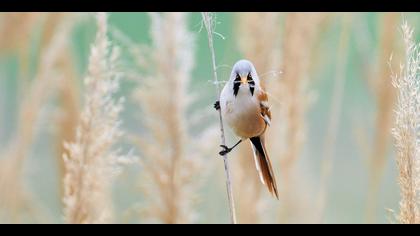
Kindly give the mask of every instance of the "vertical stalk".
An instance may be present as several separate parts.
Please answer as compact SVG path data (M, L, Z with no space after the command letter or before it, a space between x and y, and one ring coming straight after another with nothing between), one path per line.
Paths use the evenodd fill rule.
M213 38L214 28L212 16L209 12L203 12L202 15L203 20L208 36L208 41L209 47L211 54L213 71L214 81L216 88L216 96L218 101L220 94L220 88L217 73L216 61L215 56L213 42ZM229 163L227 158L227 154L223 155L225 173L226 175L226 183L229 205L231 221L232 225L237 223L236 219L235 206L234 201L230 174ZM220 125L221 141L222 145L226 145L225 138L223 122L222 114L219 108L219 121Z

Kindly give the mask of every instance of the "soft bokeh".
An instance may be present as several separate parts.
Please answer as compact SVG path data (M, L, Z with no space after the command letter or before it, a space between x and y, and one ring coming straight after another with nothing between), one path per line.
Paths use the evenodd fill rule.
M239 223L389 223L395 220L392 210L398 213L400 197L395 149L391 132L394 122L395 91L391 83L390 65L397 71L404 55L401 25L404 19L413 27L416 41L420 39L420 15L416 13L217 13L214 40L219 79L227 81L233 64L242 57L253 61L268 93L273 115L273 124L268 132L267 148L273 163L281 200L274 199L258 180L248 143L229 153ZM120 52L114 68L107 68L120 75L119 86L114 98L125 97L120 115L122 135L113 141L112 151L134 157L132 161L124 164L112 183L112 223L229 223L229 216L223 162L219 155L219 137L218 116L212 105L216 99L206 30L201 23L201 13L154 13L108 13L107 39ZM65 167L63 143L74 142L80 115L86 106L86 93L90 91L84 79L88 75L91 51L97 32L96 16L92 13L0 13L0 187L0 223L65 223L64 184ZM226 132L229 146L237 140L227 127Z

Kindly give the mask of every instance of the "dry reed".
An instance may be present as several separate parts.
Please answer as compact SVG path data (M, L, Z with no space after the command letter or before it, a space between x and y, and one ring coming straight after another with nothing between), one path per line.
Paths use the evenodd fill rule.
M214 81L216 88L216 100L218 100L220 95L220 85L218 80L217 71L216 61L213 42L213 34L215 34L215 21L216 21L215 17L212 13L206 12L202 12L202 21L206 29L208 37L208 43L211 55ZM233 191L230 172L229 163L227 158L227 154L224 154L223 157L224 163L224 167L226 178L226 184L228 199L229 206L230 218L232 224L236 224L237 222L236 216L235 203L233 195ZM226 145L224 128L222 114L219 108L219 121L220 129L221 145Z
M239 48L245 58L253 62L261 78L261 86L265 87L266 79L273 78L279 64L278 59L279 51L280 13L254 13L238 13L235 24L239 32L235 32L239 44ZM263 189L255 167L251 146L245 143L239 146L237 151L231 154L235 160L239 160L239 166L235 170L234 174L235 186L235 195L240 196L237 200L238 218L239 222L244 223L257 223L266 220L262 218L267 214L263 214L267 209L265 202L264 193L260 192Z
M42 14L40 13L19 13L21 12L5 13L3 12L0 17L0 35L6 36L8 37L1 37L0 42L0 52L17 50L22 48L23 50L27 49L29 45L29 41L31 38L31 34L34 26Z
M0 35L4 35L0 40L0 54L17 53L19 62L19 89L18 94L23 97L30 84L29 82L32 77L29 73L30 43L33 38L32 36L36 26L42 24L44 28L49 26L42 22L44 16L48 17L53 13L27 13L14 12L10 13L2 13L0 16Z
M13 222L19 222L24 213L29 213L31 218L37 220L37 214L33 214L33 210L37 208L37 203L32 201L30 195L26 190L24 183L23 169L25 160L29 153L35 134L36 123L39 117L39 113L42 107L47 103L56 87L60 77L56 70L56 63L61 54L63 48L68 45L68 39L75 22L71 16L60 21L60 25L52 36L50 43L44 48L35 77L29 87L19 106L19 116L16 134L6 147L4 152L0 154L0 192L3 192L0 196L0 207L5 218L9 219Z
M75 142L76 131L79 119L80 109L80 103L79 99L80 93L77 78L74 66L74 59L70 51L67 49L60 55L62 55L58 60L57 66L63 75L62 83L58 86L58 102L60 106L58 109L58 114L55 118L55 134L56 136L55 141L57 157L59 179L63 180L65 172L64 159L62 158L63 154L69 155L68 150L64 148L63 142ZM59 191L60 199L64 198L64 190L63 181L60 181L60 186Z
M342 100L343 102L346 75L348 52L348 47L350 35L349 31L352 19L352 15L345 15L341 17L341 31L339 41L339 47L337 51L337 60L332 98L330 99L331 103L330 107L329 118L327 122L327 127L323 149L323 157L321 165L321 171L320 186L318 192L317 201L318 215L316 220L319 220L319 224L323 222L325 215L325 210L327 201L329 181L333 165L333 157L335 156L336 142L342 108Z
M385 13L381 18L380 47L378 66L379 64L378 72L374 74L370 78L370 83L375 99L377 110L373 141L369 150L369 183L366 207L366 219L368 223L375 222L378 196L380 186L386 166L388 151L390 146L391 134L389 131L392 127L393 117L393 107L396 100L396 92L392 84L388 83L389 77L389 67L387 58L395 51L395 30L397 27L399 17L399 13Z
M279 106L272 106L273 113L278 115L273 117L270 140L277 143L269 146L276 147L274 151L280 158L280 169L279 194L281 198L282 205L280 213L281 221L292 221L299 216L308 216L302 201L298 200L304 195L295 193L297 187L295 175L295 164L301 154L302 148L305 140L306 126L305 118L310 100L310 94L308 87L310 80L309 72L312 55L311 52L319 31L319 27L325 15L321 13L286 13L283 42L282 68L283 76L279 83L270 84L274 94L278 95L281 102ZM305 220L300 219L301 222Z
M188 13L150 13L151 25L150 31L152 42L148 63L144 67L147 75L140 81L141 85L135 92L134 99L142 111L142 123L145 129L145 135L137 138L141 155L142 174L141 179L141 185L145 198L145 202L142 208L142 216L148 221L167 223L191 223L197 221L197 213L195 209L198 197L196 193L201 184L201 180L203 176L203 154L197 152L198 145L190 145L195 143L201 138L192 135L188 126L190 120L187 110L192 100L188 90L192 77L192 70L194 66L195 46L195 38L188 28ZM203 141L207 145L209 141Z
M415 43L413 35L414 31L405 20L401 27L405 48L405 63L401 65L399 73L392 73L392 84L397 90L397 100L395 110L395 123L392 132L394 137L397 154L396 160L399 171L398 181L400 186L400 193L401 199L399 204L400 208L398 219L400 223L420 223L419 197L420 177L419 147L420 141L419 131L420 127L419 121L420 117L420 51L419 49L420 45Z
M123 133L120 127L121 123L119 115L123 107L123 99L114 100L114 95L118 91L120 74L117 73L116 64L118 57L118 51L115 47L111 47L107 34L107 13L96 13L98 29L95 40L91 47L88 68L88 73L84 80L85 88L85 99L74 142L64 143L68 153L63 154L65 168L64 187L64 215L66 223L108 223L113 221L113 208L111 190L113 181L120 170L120 164L128 162L128 157L119 154L119 150L114 147Z

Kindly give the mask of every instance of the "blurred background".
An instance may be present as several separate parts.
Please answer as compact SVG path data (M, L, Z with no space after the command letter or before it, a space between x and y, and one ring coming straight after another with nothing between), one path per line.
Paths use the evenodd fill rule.
M214 45L219 79L227 82L233 63L245 57L253 62L268 93L273 115L273 123L267 134L268 149L277 179L281 199L275 200L258 180L249 144L244 143L229 155L238 219L239 223L391 223L394 211L398 211L399 193L393 141L391 134L395 96L390 77L390 64L397 69L404 53L400 27L403 18L418 31L420 14L414 13L215 13ZM122 135L113 147L124 153L132 152L138 160L124 166L112 183L113 223L229 223L229 217L223 162L219 155L218 114L212 107L216 97L206 30L203 26L200 13L109 13L107 35L112 46L120 48L116 70L121 74L120 87L114 97L125 97L124 108L120 115ZM93 13L0 13L0 183L0 223L65 223L63 199L63 179L66 169L63 162L63 143L74 139L80 114L84 106L85 79L88 69L90 48L95 39L97 24ZM237 140L227 127L226 131L228 147ZM165 182L158 176L169 176L176 180ZM168 168L172 175L165 174Z

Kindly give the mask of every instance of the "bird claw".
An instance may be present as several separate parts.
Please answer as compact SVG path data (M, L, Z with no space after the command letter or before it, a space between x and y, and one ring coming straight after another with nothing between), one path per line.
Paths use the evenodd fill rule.
M221 147L225 150L220 151L219 154L219 155L223 156L230 152L232 149L227 147L228 146L222 145L219 146Z
M220 108L220 102L218 101L217 100L214 104L214 108L217 110L221 109Z

